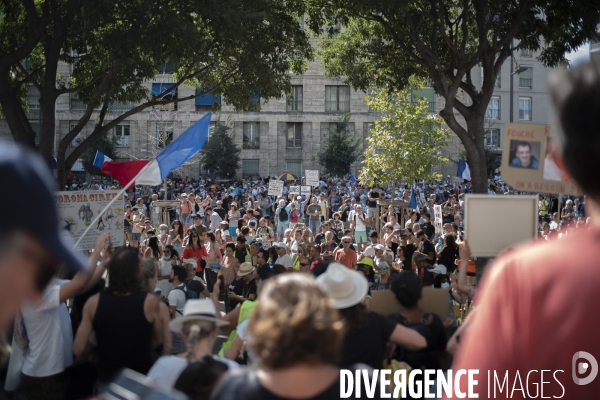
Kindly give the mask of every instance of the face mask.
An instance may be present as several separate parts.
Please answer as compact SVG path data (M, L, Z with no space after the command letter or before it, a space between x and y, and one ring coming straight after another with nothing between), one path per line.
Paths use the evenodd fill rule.
M165 234L166 232L167 231L163 229L159 231L162 233L160 234Z
M441 284L441 288L445 289L450 287L450 283L446 282Z
M163 255L163 259L166 261L169 261L172 257L171 255L167 257L166 254L164 257Z

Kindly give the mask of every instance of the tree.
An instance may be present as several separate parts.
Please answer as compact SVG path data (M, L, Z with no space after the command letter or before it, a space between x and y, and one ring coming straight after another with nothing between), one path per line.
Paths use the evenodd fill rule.
M440 117L428 112L429 106L426 98L416 102L412 101L409 90L397 91L375 90L371 96L367 98L367 102L371 108L381 113L380 119L376 121L370 135L367 139L368 143L360 176L361 181L371 185L375 179L388 183L396 181L402 181L411 183L415 180L432 179L439 175L431 171L431 166L448 162L446 158L442 156L441 148L445 146L450 135L450 130L439 128L443 122Z
M342 118L341 122L337 123L336 129L329 129L323 144L322 150L318 152L317 157L320 165L324 168L324 172L336 176L342 176L350 173L350 169L351 165L358 160L360 153L360 140L352 138L348 133L348 123L349 115L345 114Z
M91 175L102 175L106 176L102 171L93 165L97 150L98 150L108 157L114 160L118 157L118 153L115 147L119 143L117 138L113 137L107 135L100 138L99 143L94 143L93 147L87 150L82 157L82 162L84 170Z
M464 145L472 171L474 193L486 193L487 182L484 143L484 120L487 107L493 93L496 79L504 62L518 49L541 50L538 59L547 66L555 67L565 62L565 54L595 36L596 26L600 18L600 8L595 1L583 0L514 0L502 1L480 0L396 1L366 0L310 0L310 27L316 31L326 31L330 34L321 44L321 57L328 75L342 77L354 87L364 90L370 87L401 89L408 86L410 77L429 79L436 93L445 99L445 105L439 114ZM472 73L479 73L480 65L483 69L483 86L479 89L472 84ZM455 111L463 118L463 122L455 115Z
M200 156L202 160L202 167L207 170L213 179L216 177L227 179L234 178L240 167L240 159L239 155L242 150L234 144L233 137L227 132L231 129L229 125L217 124L211 136L201 151Z
M56 149L58 181L63 184L72 165L97 140L126 118L145 109L193 99L211 93L224 95L228 103L243 111L255 106L254 97L279 98L290 88L290 71L302 73L306 59L312 58L312 49L306 33L298 23L304 12L303 2L292 0L233 0L226 3L195 0L149 1L128 0L98 2L93 0L6 0L0 4L0 107L15 141L37 148L49 164ZM59 141L55 150L55 112L57 97L75 94L87 107L74 128ZM35 134L26 116L27 105L24 100L27 85L33 85L39 90L42 122L39 146L35 146ZM162 88L160 93L150 93L145 85L166 62L174 68L173 83ZM93 131L67 156L67 148L90 120L96 122ZM110 121L104 120L112 104L129 102L137 104ZM193 95L173 97L170 93L185 84L199 89ZM70 64L73 71L65 72L61 67L62 62Z

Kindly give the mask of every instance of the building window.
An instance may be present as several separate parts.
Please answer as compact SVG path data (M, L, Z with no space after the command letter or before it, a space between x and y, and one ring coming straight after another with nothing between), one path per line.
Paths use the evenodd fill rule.
M496 79L494 88L501 88L501 72L499 72ZM483 87L484 75L484 71L483 67L480 67L481 79L481 84Z
M411 103L418 103L422 99L426 99L428 106L428 112L435 113L435 93L433 88L429 88L425 87L425 88L417 90L411 90Z
M527 49L520 49L520 57L525 57L529 58L533 57L533 52L531 50Z
M217 124L217 122L215 121L211 121L209 124L209 128L207 137L207 141L210 139L215 131Z
M259 160L247 159L246 160L242 160L242 174L244 177L247 176L258 176L259 174Z
M484 135L484 146L496 147L500 147L500 129L486 129Z
M519 120L526 121L531 121L532 119L532 101L531 97L519 97Z
M260 149L259 123L258 122L243 122L243 149Z
M156 97L163 93L169 89L173 86L173 84L161 83L152 83L152 91L151 93L153 97ZM154 105L153 108L159 110L166 111L170 111L177 110L177 103L173 102L173 103ZM172 100L177 99L177 87L168 92L160 98L156 98L155 100Z
M173 122L157 122L156 127L157 131L156 140L156 147L163 148L169 144L170 144L174 137Z
M302 123L287 123L287 138L286 142L287 144L287 148L301 148L302 142Z
M77 94L75 93L71 93L70 96L70 109L73 110L85 110L86 106L82 100L78 98Z
M128 122L124 122L117 125L114 129L114 135L116 142L115 147L130 147L130 125Z
M41 132L41 125L39 121L31 121L30 119L30 125L32 129L35 133L36 135L35 140L35 144L38 145L39 145L40 138Z
M325 112L350 112L350 86L325 86Z
M168 63L164 62L166 63L161 64L158 69L158 74L173 74L174 72L174 68L172 64Z
M485 116L486 119L495 119L499 120L500 118L500 96L492 96L488 105Z
M287 112L294 111L303 111L303 85L296 85L292 87L292 91L290 95L288 95L287 102Z
M519 74L519 87L523 89L532 89L532 85L533 69L532 67L526 67L527 69Z
M27 95L26 100L29 106L30 111L31 110L40 108L39 100L40 98L40 93L38 89L35 85L27 85Z
M300 160L286 160L286 171L290 171L290 173L300 178L303 174L302 173L302 161Z
M221 104L221 94L214 94L210 93L197 97L196 97L195 101L196 111L208 111L212 110L215 104ZM202 88L196 88L196 96L202 92Z
M74 139L72 141L70 144L70 148L75 148L80 144L86 139L86 127L84 126ZM69 126L69 132L71 132L76 126L79 122L80 121L70 121Z

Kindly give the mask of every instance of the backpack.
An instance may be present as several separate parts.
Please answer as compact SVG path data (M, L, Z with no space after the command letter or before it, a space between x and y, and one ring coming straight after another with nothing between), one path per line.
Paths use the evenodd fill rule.
M192 299L199 299L199 293L193 290L188 288L188 285L184 283L183 286L178 286L173 288L172 290L179 290L183 291L185 295L186 301Z
M286 207L281 207L279 213L279 221L284 222L288 221L289 215L288 217L288 213L285 208Z

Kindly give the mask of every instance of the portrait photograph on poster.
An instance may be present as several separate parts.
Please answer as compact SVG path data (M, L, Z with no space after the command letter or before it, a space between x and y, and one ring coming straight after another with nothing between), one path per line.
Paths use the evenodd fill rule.
M510 158L511 160L510 167L538 170L540 165L540 152L541 142L535 141L511 140L510 147Z

